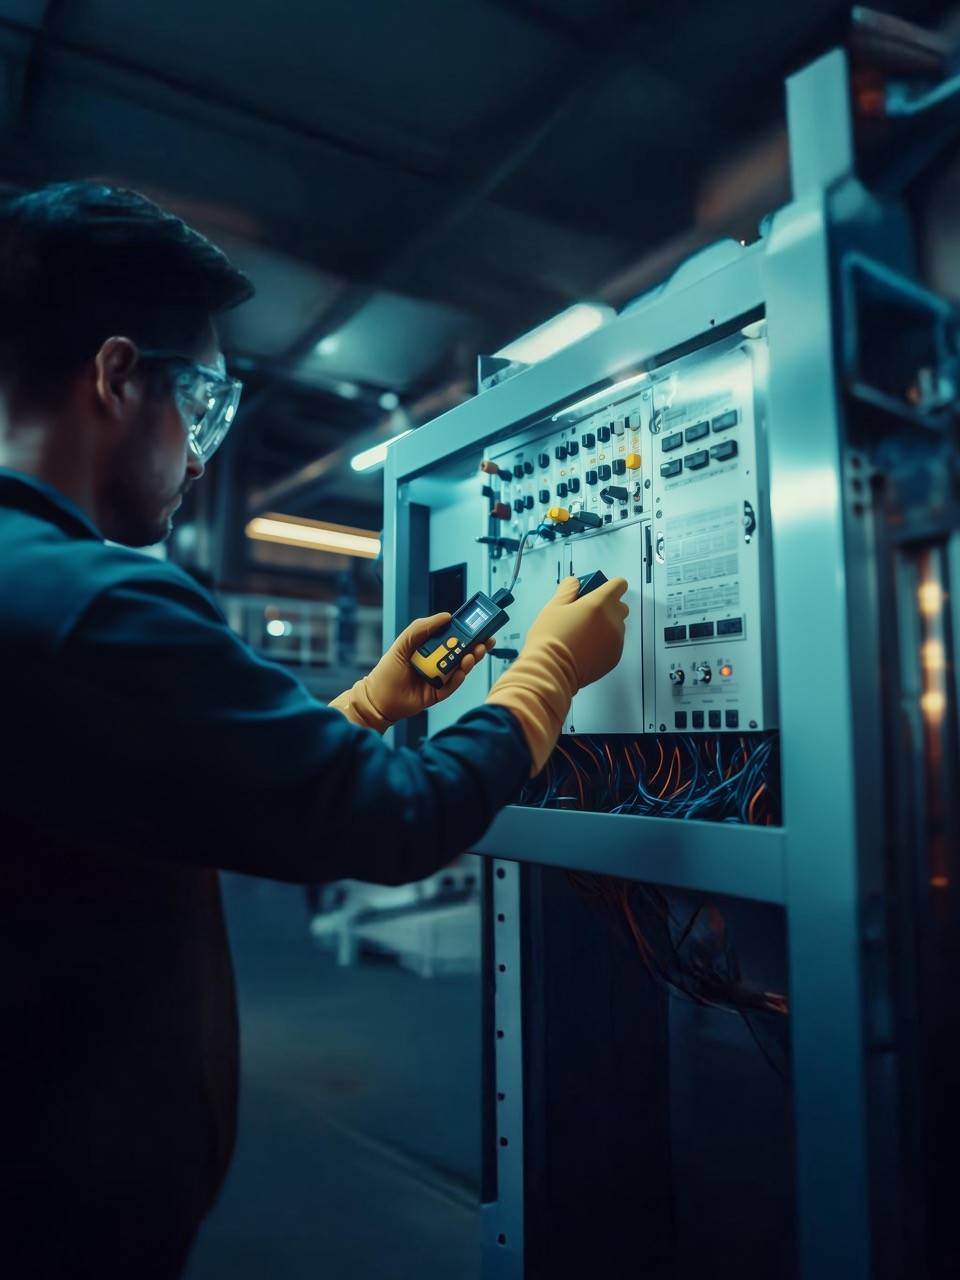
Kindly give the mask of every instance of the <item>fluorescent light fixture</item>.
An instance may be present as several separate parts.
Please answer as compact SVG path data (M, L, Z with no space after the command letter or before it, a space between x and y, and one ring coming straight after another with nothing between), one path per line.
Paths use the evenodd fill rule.
M249 520L245 530L247 536L252 539L344 555L366 558L376 558L380 552L380 538L372 532L349 527L274 513Z
M527 364L533 364L543 360L579 340L603 325L616 314L613 308L602 304L578 303L510 343L494 354L498 357Z
M334 333L326 336L317 343L315 347L316 354L323 356L329 356L335 353L338 349L340 345L340 337Z
M396 441L410 434L411 428L356 454L351 460L351 468L356 471L366 471L384 465L389 447Z
M554 421L566 416L578 413L596 403L609 401L613 397L618 396L627 389L649 379L649 374L644 371L603 388L598 391L553 415Z

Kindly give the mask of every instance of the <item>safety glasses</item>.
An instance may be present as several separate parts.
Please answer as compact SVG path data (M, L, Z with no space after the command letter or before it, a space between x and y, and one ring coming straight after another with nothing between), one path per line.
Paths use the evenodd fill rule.
M189 446L205 466L222 443L234 421L243 386L242 382L227 375L223 367L218 368L198 363L177 352L153 349L140 349L141 358L170 364L173 369L173 395L187 431Z

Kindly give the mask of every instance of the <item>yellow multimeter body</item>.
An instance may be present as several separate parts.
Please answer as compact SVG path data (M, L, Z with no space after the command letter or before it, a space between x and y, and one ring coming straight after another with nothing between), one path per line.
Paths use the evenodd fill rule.
M512 602L513 598L506 590L500 590L491 597L482 592L475 593L452 615L450 622L426 639L411 656L410 663L420 676L437 689L443 688L457 671L464 656L474 645L484 642L496 633L509 618L502 606Z

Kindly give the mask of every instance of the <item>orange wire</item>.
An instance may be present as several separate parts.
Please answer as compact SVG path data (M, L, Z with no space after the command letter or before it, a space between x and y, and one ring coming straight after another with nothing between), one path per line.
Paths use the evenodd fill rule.
M678 761L679 755L678 749L672 758L666 779L663 787L657 798L662 799L669 787L672 779L675 765ZM679 776L677 780L679 783Z
M651 787L659 775L665 759L665 755L662 743L658 737L657 744L659 752L659 758L657 768L650 780Z
M637 775L632 759L628 744L625 748L625 758L633 780L635 783L637 780Z
M571 757L562 746L558 743L556 748L564 757L573 769L577 784L579 794L581 810L586 808L581 774L579 769Z
M747 813L748 823L754 823L754 815L755 807L761 796L766 789L766 783L762 781L753 795L749 804Z

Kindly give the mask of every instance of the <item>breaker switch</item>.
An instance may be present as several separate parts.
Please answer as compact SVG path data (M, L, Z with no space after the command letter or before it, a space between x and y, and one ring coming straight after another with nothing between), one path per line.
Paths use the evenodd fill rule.
M605 443L609 442L611 434L610 426L600 426L597 430L597 438L600 443Z
M499 520L509 519L511 515L511 509L505 502L497 502L491 507L490 514L491 518Z
M629 453L626 458L626 468L629 470L636 470L640 468L642 464L642 458L640 454L636 453Z
M554 453L555 458L559 461L564 461L567 457L567 450L566 446L561 444L556 446Z
M576 440L572 440L568 442L567 449L569 457L574 457L578 455L580 446Z
M576 518L580 524L587 528L602 527L603 521L600 515L592 512L581 511L576 514Z
M560 482L556 487L556 496L560 498L564 498L567 496L568 488L566 482Z
M610 479L612 474L610 465L603 464L597 468L597 474L600 481L604 483Z
M600 491L600 498L609 505L616 501L625 502L628 500L628 490L622 486L609 486Z
M531 510L534 506L534 499L532 495L526 495L523 500L523 505L526 510Z
M545 504L549 502L550 498L550 493L549 489L540 489L538 495L540 503Z
M584 449L591 450L595 448L596 444L596 438L594 433L587 432L581 436L581 444Z
M614 460L612 467L614 475L621 476L625 474L626 470L626 463L625 459L619 458Z
M580 482L578 478L574 477L568 481L568 489L570 493L577 494L580 489Z
M523 468L524 474L528 476L533 474L534 468L532 462L526 459L523 464Z
M597 485L598 479L598 475L596 470L591 469L586 471L584 477L585 483L589 486Z
M538 464L542 470L550 467L550 458L548 454L541 452L538 456Z
M524 468L522 463L516 463L513 468L513 477L519 480L523 478L524 474Z
M514 511L519 514L523 512L524 508L524 500L521 498L515 498L513 505Z

